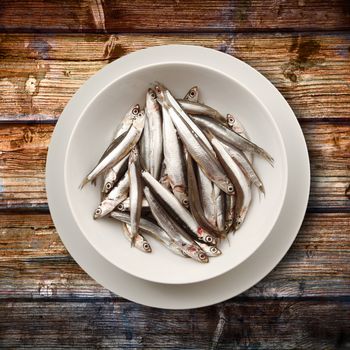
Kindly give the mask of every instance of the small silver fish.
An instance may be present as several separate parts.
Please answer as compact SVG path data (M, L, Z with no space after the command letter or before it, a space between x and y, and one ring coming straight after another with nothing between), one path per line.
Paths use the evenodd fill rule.
M196 116L192 116L192 120L194 120L197 125L204 129L210 130L211 133L226 142L238 148L242 151L246 151L253 152L257 154L266 160L272 165L274 161L272 157L263 149L252 142L233 131L222 125L217 123L210 118L202 116L200 117Z
M141 168L139 158L139 152L136 146L130 153L128 167L128 171L130 182L130 188L129 192L130 202L130 212L131 222L130 224L132 236L135 237L138 233L142 207L142 202L143 194L141 176Z
M216 236L220 236L223 234L217 229L216 225L212 225L210 221L208 221L204 214L199 195L198 187L192 160L191 156L186 152L187 177L188 181L189 195L190 206L191 212L193 216L199 224L202 227L206 230L216 235Z
M94 219L97 219L107 215L112 211L123 201L127 198L129 190L129 176L127 172L125 174L114 188L107 194L106 198L102 200L102 201L94 213Z
M152 175L158 180L159 179L162 161L163 155L162 121L161 110L159 103L158 105L156 94L152 89L148 89L146 96L146 105L145 109L149 131L149 154L147 154L149 158L149 170Z
M177 136L177 133L170 116L165 108L162 108L163 112L163 144L164 160L167 176L167 180L169 183L176 198L186 207L189 205L188 198L186 181L184 171L185 166L183 156L183 148L181 143Z
M134 238L134 246L139 250L146 253L151 253L152 249L149 243L142 234L137 234ZM124 235L129 242L132 243L133 237L132 232L131 234L131 229L130 225L124 223L122 226Z
M89 182L94 180L101 174L106 170L111 168L116 164L130 152L132 148L136 145L139 140L143 130L145 118L145 114L142 110L135 118L131 127L122 140L117 146L112 148L105 156L94 168L83 180L80 186L81 189Z
M250 205L251 199L251 191L250 184L240 168L234 160L230 156L226 151L219 140L214 136L209 134L211 142L229 177L233 183L235 188L236 199L235 208L235 228L238 229L244 220Z

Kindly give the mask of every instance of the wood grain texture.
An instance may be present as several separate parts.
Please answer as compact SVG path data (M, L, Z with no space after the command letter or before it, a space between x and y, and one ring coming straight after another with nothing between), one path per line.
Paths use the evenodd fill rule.
M45 189L45 166L47 149L54 126L50 124L33 124L29 125L13 124L0 124L0 209L16 208L21 209L34 209L47 208L47 201ZM307 122L302 124L308 147L311 160L311 169L312 173L311 190L309 205L309 210L350 210L350 199L347 190L350 183L350 173L349 169L350 163L350 123L311 123Z
M150 46L170 44L189 44L200 45L220 50L243 60L264 74L283 94L300 120L311 119L345 119L350 117L350 37L348 33L326 34L248 34L231 34L132 35L68 35L64 36L40 35L12 35L4 34L0 36L0 121L33 121L49 122L59 117L65 105L82 84L106 64L128 53Z
M189 1L181 0L172 1L168 0L153 2L142 0L133 1L132 6L128 0L71 0L62 2L57 0L45 1L38 0L26 1L22 0L18 1L2 0L0 16L1 30L5 31L56 32L115 32L126 31L130 32L147 31L162 32L166 31L179 32L191 32L206 31L215 32L248 30L252 31L261 30L305 30L309 29L326 30L342 29L349 28L350 9L347 0L334 0L330 1L320 0L294 0L290 1L256 0L217 1L209 0L200 1L196 0Z
M22 348L69 348L160 349L298 349L346 349L350 327L349 303L340 301L257 301L253 301L232 302L195 310L161 310L130 303L100 302L88 303L21 302L7 303L0 310L0 320L7 319L0 324L0 347Z
M39 300L43 299L61 301L100 299L109 299L115 296L92 280L73 260L65 249L58 236L49 215L39 214L0 214L0 257L0 299L9 301L22 300ZM300 232L290 251L274 271L255 286L244 293L241 297L277 298L318 297L324 298L345 297L350 294L350 216L346 214L308 214Z

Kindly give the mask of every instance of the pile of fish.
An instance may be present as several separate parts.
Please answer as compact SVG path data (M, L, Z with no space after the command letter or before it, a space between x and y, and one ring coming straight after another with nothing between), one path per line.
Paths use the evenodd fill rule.
M176 99L166 87L159 83L155 83L154 88L147 91L145 109L141 110L140 105L135 105L128 111L115 134L114 138L94 168L83 180L81 188L89 182L95 183L98 177L103 178L102 193L102 200L94 213L94 220L107 216L122 222L124 235L131 244L141 251L148 252L153 251L145 236L152 236L174 253L204 263L209 261L209 257L217 256L222 253L216 245L230 233L237 231L244 221L249 208L252 196L252 185L264 194L264 186L252 165L253 155L258 155L273 165L273 158L264 150L251 141L241 123L230 114L224 116L214 109L199 102L199 87L192 87L183 99Z

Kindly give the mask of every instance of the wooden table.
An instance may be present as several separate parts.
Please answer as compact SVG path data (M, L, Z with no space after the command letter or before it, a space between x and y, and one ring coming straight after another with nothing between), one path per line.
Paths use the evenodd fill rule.
M2 0L0 6L0 301L0 348L79 348L244 349L350 349L350 200L350 2L345 0L276 0L196 1L58 0ZM307 215L296 241L282 262L262 281L242 295L215 306L195 310L179 311L160 310L138 305L123 299L103 288L86 275L68 254L55 231L48 209L44 183L46 154L52 131L65 105L77 89L91 76L106 64L128 53L145 47L172 43L202 45L225 52L245 61L270 79L286 98L295 112L305 135L311 159L312 180Z

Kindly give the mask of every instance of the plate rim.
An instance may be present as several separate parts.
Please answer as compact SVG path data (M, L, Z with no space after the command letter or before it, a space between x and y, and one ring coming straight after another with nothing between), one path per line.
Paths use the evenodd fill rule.
M90 255L94 255L94 259L97 263L96 266L86 261L87 257L85 253L81 254L75 247L82 247L82 242L78 240L79 234L69 235L61 235L64 225L68 233L70 225L66 222L72 223L72 218L62 221L59 217L58 211L54 209L55 205L53 201L61 201L64 206L64 199L61 192L57 188L57 181L55 181L53 176L57 176L56 172L53 172L51 164L64 159L64 153L57 143L57 136L62 124L59 119L50 143L46 167L46 185L48 196L49 206L53 220L63 242L72 256L85 271L101 284L107 286L107 288L131 300L151 306L166 308L186 308L206 306L226 299L238 294L247 289L256 283L268 273L280 260L285 254L294 240L302 223L306 208L310 185L310 172L308 155L304 137L294 114L283 97L271 83L257 71L238 59L211 49L196 46L182 45L166 45L168 46L153 47L144 50L162 50L172 48L172 50L177 50L184 47L191 50L205 50L212 51L228 58L230 60L236 60L249 67L250 75L253 70L253 75L263 77L264 83L268 85L273 92L281 97L280 99L285 105L293 118L285 119L284 122L288 121L296 133L299 138L298 147L303 156L302 162L303 167L299 166L299 172L295 175L303 175L304 184L303 185L305 191L300 191L298 217L297 222L289 236L288 244L284 245L282 252L264 272L255 277L253 282L250 280L248 288L245 284L244 290L232 292L229 296L223 295L213 299L194 303L181 299L178 304L172 305L164 300L157 302L157 300L149 301L144 300L145 298L135 296L129 297L125 295L115 283L108 282L109 275L101 277L101 271L97 271L98 264L104 265L107 271L113 267L114 272L118 271L120 278L127 278L130 284L132 279L140 281L146 285L155 285L157 289L161 286L174 287L189 288L194 285L205 284L209 284L216 280L221 280L234 271L239 269L240 266L222 275L209 280L188 285L165 285L140 279L127 274L113 265L107 268L108 263L89 243L85 244L86 248ZM74 98L80 97L78 95L88 96L86 89L79 89ZM64 124L71 125L73 117ZM67 212L67 208L61 208L60 212ZM51 155L56 147L55 158ZM69 113L69 103L67 109L66 113ZM95 76L88 80L94 80ZM130 54L134 55L138 52ZM244 261L241 265L245 265ZM59 140L64 140L64 137ZM266 241L262 244L265 245ZM262 246L258 249L261 250Z

